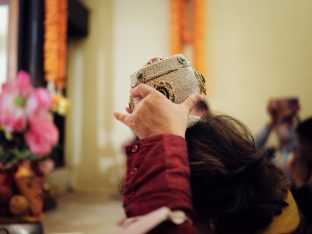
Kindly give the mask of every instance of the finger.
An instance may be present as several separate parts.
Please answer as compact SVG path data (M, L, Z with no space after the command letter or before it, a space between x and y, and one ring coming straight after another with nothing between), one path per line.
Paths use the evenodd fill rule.
M194 94L190 96L180 105L182 105L186 108L189 113L197 103L202 99L200 95L196 94Z
M134 88L131 93L131 97L133 98L138 97L144 98L145 97L149 94L156 91L155 89L150 86L149 86L145 84L140 84Z
M129 114L131 114L132 113L129 107L125 107L126 112Z
M127 115L121 113L115 112L113 114L115 118L116 119L124 124L130 128L130 117L131 116Z

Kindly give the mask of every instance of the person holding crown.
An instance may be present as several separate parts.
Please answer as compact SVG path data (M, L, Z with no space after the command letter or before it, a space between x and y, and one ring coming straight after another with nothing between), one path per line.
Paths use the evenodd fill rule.
M202 97L198 95L206 93L204 77L192 67L187 59L182 54L163 59L154 59L137 72L131 75L131 93L128 114L114 113L115 118L133 130L139 140L126 147L127 159L127 170L124 188L124 197L123 204L127 217L121 224L122 233L179 233L184 234L207 233L238 233L285 234L294 232L299 224L299 217L297 207L289 190L287 180L283 173L272 164L264 154L256 149L253 139L246 127L238 121L228 116L215 116L211 114L207 119L201 119L190 115L191 110Z

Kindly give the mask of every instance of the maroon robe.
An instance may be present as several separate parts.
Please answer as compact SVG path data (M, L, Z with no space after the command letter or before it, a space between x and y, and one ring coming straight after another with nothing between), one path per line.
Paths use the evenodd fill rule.
M174 210L183 210L190 220L194 218L189 177L190 177L190 171L188 159L188 155L186 142L184 138L178 136L167 134L163 134L137 141L126 147L127 161L127 168L126 179L124 189L124 194L123 205L128 218L143 215L164 206ZM153 233L174 233L193 234L198 233L196 229L190 222L186 221L183 224L177 225L167 221L155 228Z

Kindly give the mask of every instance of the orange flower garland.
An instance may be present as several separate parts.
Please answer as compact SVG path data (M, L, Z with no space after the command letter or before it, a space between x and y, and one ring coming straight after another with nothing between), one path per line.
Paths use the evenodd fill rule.
M44 64L45 78L47 82L52 83L61 91L65 86L66 71L66 67L67 43L66 44L67 36L67 1L63 0L45 0L45 27L44 50Z
M182 31L181 19L183 19L184 13L183 7L184 5L184 0L171 0L171 48L171 54L176 54L180 53L183 49L182 35L183 29Z
M193 61L195 68L201 72L201 73L206 74L207 61L205 55L206 50L205 43L205 19L204 15L205 5L205 0L171 0L171 54L183 53L183 49L186 44L191 44L193 51ZM192 17L188 17L190 13Z
M202 74L206 74L207 72L206 50L205 32L206 28L204 12L205 10L205 0L193 0L193 23L192 21L193 29L193 44L194 65Z

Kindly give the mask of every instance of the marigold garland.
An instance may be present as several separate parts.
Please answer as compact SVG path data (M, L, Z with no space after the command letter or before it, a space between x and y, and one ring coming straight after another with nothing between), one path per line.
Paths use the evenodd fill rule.
M183 6L184 8L184 0L171 0L171 16L170 14L171 20L171 47L171 54L176 54L181 53L183 49L182 36L182 32L183 32L182 28L181 19L183 19L184 13Z
M192 32L193 32L192 42L193 46L194 62L194 66L202 73L206 75L207 75L207 71L206 50L206 42L205 38L206 28L204 10L205 12L205 0L193 0L193 23L192 21L193 28Z
M183 53L183 49L186 44L191 44L193 51L193 61L195 68L207 76L207 63L205 54L206 50L205 43L205 17L204 13L205 9L205 4L206 0L171 0L171 42L170 40L171 48L171 54ZM191 14L191 17L188 17L188 14Z
M66 70L67 42L66 44L67 36L67 1L63 0L45 0L45 19L44 26L45 24L44 47L44 65L45 77L46 81L50 83L52 82L57 88L61 90L65 87Z

